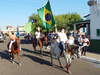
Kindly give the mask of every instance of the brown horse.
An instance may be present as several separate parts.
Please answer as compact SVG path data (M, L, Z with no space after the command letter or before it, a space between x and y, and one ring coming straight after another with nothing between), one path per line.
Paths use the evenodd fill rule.
M15 42L12 44L11 49L10 55L12 58L12 63L14 63L14 54L16 54L17 52L18 60L18 64L21 65L20 60L20 48L19 47L20 41L18 37ZM7 45L8 50L9 48L10 41ZM12 53L12 57L11 55Z
M36 51L36 46L39 45L41 54L43 57L43 50L42 50L44 43L45 40L46 44L48 43L47 40L47 36L43 37L38 39L38 44L37 42L35 34L34 36L34 40L33 38L32 42L34 49L35 53Z

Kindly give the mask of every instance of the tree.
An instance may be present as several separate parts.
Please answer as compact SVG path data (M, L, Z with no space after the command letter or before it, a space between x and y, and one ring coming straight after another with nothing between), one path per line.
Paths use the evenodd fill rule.
M54 19L56 24L57 24L57 28L59 32L61 28L65 28L65 32L67 33L72 30L73 30L73 22L81 20L81 18L79 14L75 13L66 13L68 14L59 15L55 16L57 15L54 15ZM29 22L31 19L34 19L34 23L32 24L36 27L37 27L39 26L42 32L46 32L47 31L43 26L42 22L38 14L33 13L29 18ZM55 30L54 26L50 28L49 31L54 31ZM35 33L36 29L36 28L33 30ZM77 28L78 28L78 27L77 26Z

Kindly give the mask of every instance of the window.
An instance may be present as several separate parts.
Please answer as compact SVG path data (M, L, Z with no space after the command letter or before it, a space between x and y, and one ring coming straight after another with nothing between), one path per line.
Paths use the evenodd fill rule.
M100 36L100 29L97 29L97 36Z

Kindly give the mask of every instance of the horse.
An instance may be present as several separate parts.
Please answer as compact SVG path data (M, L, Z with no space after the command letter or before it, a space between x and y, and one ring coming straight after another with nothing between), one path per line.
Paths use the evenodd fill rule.
M12 60L12 63L16 63L14 61L14 54L18 53L17 54L18 58L18 64L21 65L20 60L20 49L19 44L20 46L20 41L18 37L12 45L11 48L11 52L7 52L9 53ZM7 45L8 50L9 49L10 41Z
M78 45L74 44L72 45L68 45L67 51L65 52L66 51L63 52L66 63L65 69L66 67L67 69L67 73L71 74L71 71L69 71L69 67L71 66L72 55L76 54L77 56L77 58L81 58L81 49L82 47ZM52 44L50 49L51 57L51 65L54 66L53 63L53 55L56 54L58 58L59 63L61 68L63 68L63 66L61 64L60 59L60 55L61 49L59 47L59 43L56 43Z
M36 46L39 45L40 49L41 56L43 56L43 50L42 50L44 43L45 40L46 44L48 43L47 40L47 36L42 37L38 39L38 44L36 38L36 37L35 35L32 41L33 46L35 53L36 51Z

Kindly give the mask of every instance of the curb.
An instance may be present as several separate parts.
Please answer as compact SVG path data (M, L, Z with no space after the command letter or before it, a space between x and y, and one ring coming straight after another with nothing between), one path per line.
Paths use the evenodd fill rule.
M87 57L82 56L81 59L87 61L98 64L100 64L100 60L95 59Z

